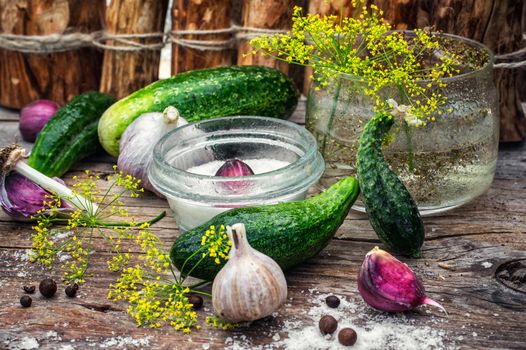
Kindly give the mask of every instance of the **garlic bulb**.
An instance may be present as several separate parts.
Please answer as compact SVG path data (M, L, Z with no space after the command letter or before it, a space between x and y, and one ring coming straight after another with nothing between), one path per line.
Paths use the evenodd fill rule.
M229 237L233 242L228 261L214 279L212 290L212 300L214 312L219 316L229 322L253 321L271 315L287 298L287 285L283 272L277 263L269 257L253 249L248 243L244 225L239 223L227 228Z
M118 159L118 169L129 175L141 180L141 186L150 191L155 192L147 176L149 166L153 157L153 150L155 145L164 134L176 127L188 124L179 114L178 110L175 107L169 106L161 113L155 112L143 114L127 127L120 141L120 153Z

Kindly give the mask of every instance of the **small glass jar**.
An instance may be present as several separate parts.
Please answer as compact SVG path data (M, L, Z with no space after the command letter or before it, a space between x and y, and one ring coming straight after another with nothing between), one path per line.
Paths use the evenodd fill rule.
M465 204L485 192L490 186L494 176L498 152L499 128L498 101L493 78L493 55L490 49L479 43L459 36L443 34L443 39L466 59L466 65L459 67L461 74L443 79L447 86L440 91L447 99L441 115L435 115L436 120L423 127L416 128L403 125L398 121L391 129L394 139L382 151L391 168L401 179L415 200L422 215L440 212ZM363 93L364 85L359 78L341 73L327 88L310 89L307 101L306 128L311 131L317 140L320 151L326 162L326 171L321 181L322 187L327 187L342 177L356 174L355 165L359 139L365 124L374 114L372 100ZM352 208L361 211L366 211L359 199ZM419 83L427 85L427 80Z
M213 119L183 126L168 133L159 141L154 150L152 165L149 170L149 179L157 191L166 196L180 230L186 231L202 224L218 214L232 208L267 204L304 199L310 186L318 181L324 170L324 161L317 149L314 137L303 127L291 122L271 118L247 116L238 116ZM255 174L251 176L233 177L214 176L216 171L225 161L234 158L241 160L251 166Z

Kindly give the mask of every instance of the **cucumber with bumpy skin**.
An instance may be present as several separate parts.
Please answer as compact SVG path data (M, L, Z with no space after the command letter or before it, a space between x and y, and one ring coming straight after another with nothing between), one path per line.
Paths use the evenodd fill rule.
M97 127L100 117L107 108L116 101L112 96L97 92L86 92L74 98L57 112L48 122L39 134L32 149L28 162L31 167L50 177L59 177L69 170L72 165L79 160L93 154L101 148L97 136Z
M412 257L420 257L425 235L424 226L416 204L406 188L396 174L392 172L382 153L382 141L394 123L394 117L389 114L377 113L366 125L360 139L357 157L357 171L362 195L362 199L367 211L371 225L382 242L393 252Z
M191 275L206 280L212 280L225 263L216 264L212 258L203 259L200 263L201 254L194 254L201 246L201 240L207 229L212 225L216 227L243 223L246 229L248 241L253 248L275 260L284 270L292 267L314 256L326 246L343 222L359 193L359 187L357 181L352 177L348 177L337 182L321 194L303 201L287 202L271 205L240 208L233 209L216 216L206 223L182 234L175 242L170 252L170 256L175 266L180 269L185 265L184 272L192 271Z
M239 115L253 115L282 118L287 118L291 115L297 104L299 92L293 82L281 72L272 68L256 66L232 66L206 69L184 72L164 80L157 81L143 88L120 100L108 109L101 118L98 131L101 144L108 153L117 157L119 153L119 141L125 129L137 118L142 114L148 112L162 112L166 107L171 106L177 108L181 116L190 122L216 117Z

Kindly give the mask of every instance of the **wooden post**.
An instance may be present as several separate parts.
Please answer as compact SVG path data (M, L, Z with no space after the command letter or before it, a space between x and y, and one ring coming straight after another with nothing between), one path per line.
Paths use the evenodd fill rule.
M230 28L230 0L174 0L172 12L172 27L174 31L189 30L213 30ZM173 74L184 71L211 67L232 65L232 50L228 48L221 50L199 50L185 47L176 43L173 45L172 60L172 70ZM227 41L232 37L230 32L224 34L202 35L185 35L181 36L182 39L191 40L207 40Z
M134 52L123 52L106 50L104 56L100 90L111 94L117 98L121 98L142 87L158 79L160 56L160 50L149 50ZM107 32L115 34L127 34L156 33L163 32L168 0L112 0L106 10L105 21L105 28ZM145 44L159 42L160 38L135 39L133 40Z
M32 101L39 98L45 98L53 100L60 104L64 104L74 96L84 91L98 89L99 84L102 55L97 49L84 48L75 51L47 54L24 54L0 49L0 105L12 108L20 108ZM0 0L0 32L25 35L44 35L56 33L60 34L66 31L79 31L87 33L101 29L102 23L101 15L105 5L105 0L84 1L80 0Z
M242 13L243 19L242 23L244 27L276 29L290 30L292 14L294 4L294 0L245 0ZM289 68L287 63L259 55L253 55L243 56L253 50L249 43L249 39L242 39L239 45L237 62L241 65L261 65L278 68L284 73L288 73Z

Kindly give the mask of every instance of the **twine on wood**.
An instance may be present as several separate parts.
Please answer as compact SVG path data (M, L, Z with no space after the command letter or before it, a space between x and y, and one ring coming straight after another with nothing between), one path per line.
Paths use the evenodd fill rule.
M106 50L125 52L152 51L158 51L167 45L172 43L192 49L203 51L221 51L233 48L239 40L249 40L261 35L286 34L288 30L248 27L239 26L234 24L227 28L203 30L180 30L164 33L122 34L112 34L105 31L98 31L90 33L75 33L40 35L23 35L0 33L0 48L23 53L37 53L41 54L62 52L89 47L94 47ZM495 69L513 69L526 67L526 47L513 52L495 56L496 61L507 60L512 62L500 62L493 65ZM232 35L230 39L188 39L183 36L227 35ZM152 43L137 42L136 40L157 41Z
M276 30L264 28L246 27L233 25L227 28L207 30L181 30L164 33L122 34L112 34L105 31L98 31L90 33L75 33L40 35L23 35L0 33L0 48L23 53L37 53L44 54L68 51L88 47L94 47L107 50L126 52L132 52L150 50L157 51L169 44L173 43L193 49L204 51L219 51L232 48L238 40L254 38L262 34L288 33L286 30ZM231 34L232 38L225 40L216 39L212 40L194 39L187 39L182 37L188 35L198 36L209 35L220 35L223 34ZM157 41L153 43L136 42L137 39L142 40L147 39Z

